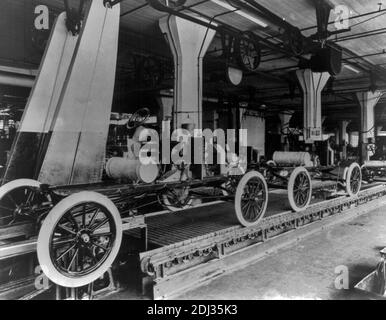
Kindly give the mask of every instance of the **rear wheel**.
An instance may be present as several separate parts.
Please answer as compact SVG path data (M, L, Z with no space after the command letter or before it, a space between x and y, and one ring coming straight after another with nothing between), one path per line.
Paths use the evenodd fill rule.
M189 188L177 188L173 189L169 189L163 194L159 197L159 200L164 207L168 210L172 212L176 212L184 210L191 209L193 205L193 198L191 197Z
M45 195L40 192L40 184L38 181L27 179L18 179L10 182L0 187L0 226L8 226L20 221L31 220L37 220L44 211L43 205L50 203L50 200ZM49 210L49 206L45 210Z
M312 197L312 185L311 178L309 173L306 169L302 167L297 167L292 173L289 180L288 185L288 199L291 207L295 212L299 212L306 209L309 205L311 201Z
M261 220L264 216L268 205L268 187L263 175L255 171L253 171L246 174L239 183L236 191L235 200L235 209L237 218L241 225L245 227L250 227L258 225Z
M67 197L55 206L45 219L39 233L37 249L38 260L46 276L53 282L61 286L75 288L90 284L104 274L113 263L119 251L122 238L122 224L120 215L116 207L109 199L102 195L94 192L82 192Z
M346 191L349 196L356 196L360 191L362 183L362 172L360 166L356 163L352 163L348 169L347 171L346 182Z

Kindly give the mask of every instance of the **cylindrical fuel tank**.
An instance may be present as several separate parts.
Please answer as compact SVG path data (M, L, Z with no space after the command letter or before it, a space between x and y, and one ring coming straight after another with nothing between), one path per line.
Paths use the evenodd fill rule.
M386 168L386 161L366 161L364 165L364 167L369 168Z
M275 152L273 156L273 161L279 166L300 166L313 167L313 162L309 153L305 152Z
M117 180L123 179L127 179L133 181L137 181L145 183L150 183L154 182L157 178L159 174L159 169L157 165L142 165L139 159L118 158L116 157L108 160L106 164L106 173L109 178Z

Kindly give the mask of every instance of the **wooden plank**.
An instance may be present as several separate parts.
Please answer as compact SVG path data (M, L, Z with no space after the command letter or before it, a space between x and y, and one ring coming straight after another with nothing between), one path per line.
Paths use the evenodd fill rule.
M35 239L31 239L29 240L23 241L11 244L0 246L0 261L3 260L10 258L19 256L35 252L37 247L37 240Z
M52 130L52 136L40 174L39 179L51 185L61 185L97 182L101 180L112 100L115 76L119 25L119 5L109 8L105 8L102 1L93 1L90 6L87 18L82 29L74 58L71 65L69 74L62 94Z
M65 26L66 14L63 13L58 16L49 40L46 49L36 80L25 109L19 130L14 143L4 177L4 182L20 178L34 178L39 166L39 156L45 152L44 148L48 142L49 138L49 132L58 103L75 49L76 44L78 37L70 34Z

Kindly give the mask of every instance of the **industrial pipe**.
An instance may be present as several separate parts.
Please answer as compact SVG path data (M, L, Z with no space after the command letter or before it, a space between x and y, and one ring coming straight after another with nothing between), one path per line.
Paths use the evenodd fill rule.
M8 73L0 72L0 85L5 85L21 87L25 87L30 88L33 86L34 82L34 77L21 75L16 75Z

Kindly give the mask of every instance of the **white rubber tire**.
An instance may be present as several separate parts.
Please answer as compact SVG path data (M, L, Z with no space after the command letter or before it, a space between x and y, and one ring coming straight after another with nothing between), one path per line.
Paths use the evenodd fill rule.
M362 184L362 171L360 166L356 163L352 163L349 167L347 171L347 176L345 177L346 181L346 193L351 197L355 196L360 192ZM359 186L357 192L353 192L350 181L351 181L351 177L355 169L358 169L360 174L360 181Z
M306 209L309 205L312 199L312 182L311 177L309 173L306 168L302 167L297 167L291 174L289 179L287 191L288 191L288 197L289 203L293 211L298 212L300 212ZM309 196L304 206L303 207L299 207L296 203L294 196L294 186L297 176L302 173L303 173L307 175L309 182L310 185Z
M41 183L35 180L27 179L19 179L10 182L0 187L0 199L1 199L8 193L18 188L24 187L28 187L39 188L41 185Z
M235 203L234 201L236 216L241 225L245 227L253 227L259 224L264 217L267 209L269 196L268 193L268 186L266 181L263 175L256 171L251 171L243 176L238 185L235 196ZM265 202L262 213L258 220L254 222L250 222L245 219L242 212L241 204L242 196L244 192L245 187L250 180L255 178L258 178L262 182L265 192Z
M345 167L344 169L343 176L343 180L346 180L348 171L348 167Z
M72 195L64 199L55 206L50 212L44 221L39 233L37 244L37 253L39 263L45 275L54 283L63 287L72 288L76 288L90 284L102 276L111 266L118 255L122 239L122 222L120 214L118 210L112 201L103 195L93 192L81 192ZM50 241L53 230L64 214L71 208L85 202L93 202L103 206L110 212L113 218L116 230L116 238L112 249L109 255L99 268L90 273L80 277L70 277L63 274L57 270L50 257Z

